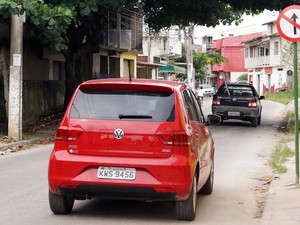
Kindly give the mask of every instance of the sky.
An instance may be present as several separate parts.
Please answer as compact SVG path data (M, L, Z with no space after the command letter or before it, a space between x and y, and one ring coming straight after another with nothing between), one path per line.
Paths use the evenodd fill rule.
M203 36L209 35L213 36L213 40L219 39L224 37L228 37L229 34L233 34L235 36L239 35L252 33L259 32L266 30L266 26L263 26L264 23L276 20L279 14L278 12L265 10L264 12L260 14L255 16L251 16L247 15L243 16L243 21L239 26L231 25L223 26L225 25L219 25L214 28L213 27L197 26L194 31L194 43L197 44L201 44L203 40L201 40Z

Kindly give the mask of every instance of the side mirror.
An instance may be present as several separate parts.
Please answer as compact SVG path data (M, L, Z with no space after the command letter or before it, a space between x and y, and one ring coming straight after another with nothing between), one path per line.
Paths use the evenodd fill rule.
M207 125L209 125L220 124L221 120L221 117L219 115L213 114L209 114L207 117Z
M259 100L265 99L265 96L261 96L260 95Z

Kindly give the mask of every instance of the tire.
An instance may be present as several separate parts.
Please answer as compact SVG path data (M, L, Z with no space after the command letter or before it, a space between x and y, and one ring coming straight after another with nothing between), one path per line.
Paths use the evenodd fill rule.
M192 189L189 198L185 200L176 202L176 215L179 220L193 221L195 217L196 211L197 193L197 186L196 175L193 180Z
M55 214L69 214L72 210L74 203L74 198L66 196L59 195L52 193L49 189L49 203L51 211Z
M258 125L261 125L261 114L258 118Z
M214 178L214 163L212 163L212 165L211 169L210 174L206 182L202 188L200 189L199 193L202 194L209 195L211 194L213 190Z
M222 118L221 116L220 124L223 124L224 120L223 116Z
M258 123L258 117L254 117L256 118L252 118L251 121L252 127L257 127Z

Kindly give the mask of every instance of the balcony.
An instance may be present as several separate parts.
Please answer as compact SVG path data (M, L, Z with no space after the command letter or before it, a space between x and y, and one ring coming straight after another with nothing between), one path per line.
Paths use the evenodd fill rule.
M142 22L142 18L139 13L135 12L136 11L127 10L126 15L121 13L117 13L113 12L109 13L109 18L106 25L101 33L99 40L99 44L103 47L112 48L116 50L132 50L140 52L142 51L142 28L143 24Z
M249 58L245 58L245 68L252 68L263 67L270 66L270 56L262 56L264 57Z

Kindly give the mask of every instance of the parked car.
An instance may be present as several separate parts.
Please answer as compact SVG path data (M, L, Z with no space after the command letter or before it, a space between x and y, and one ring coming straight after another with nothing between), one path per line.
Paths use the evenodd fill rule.
M265 98L264 96L260 96L252 85L248 83L223 83L219 88L217 92L213 97L212 104L212 113L221 116L222 120L233 119L237 119L245 121L250 121L253 127L256 127L261 124L261 120L262 106L260 100Z
M111 198L150 201L174 201L176 205L176 215L178 219L191 221L195 218L197 192L205 194L211 194L213 189L214 167L214 142L199 104L190 88L185 83L144 79L98 79L84 82L78 86L67 108L64 116L57 130L53 150L50 156L48 174L50 208L54 214L66 214L72 211L74 200L82 200L92 198ZM208 120L212 123L220 122L220 116L210 115Z
M209 84L200 84L197 88L195 93L196 93L197 98L202 100L204 98L202 97L208 96L210 97L214 95L215 94L215 90L214 87L213 87Z

